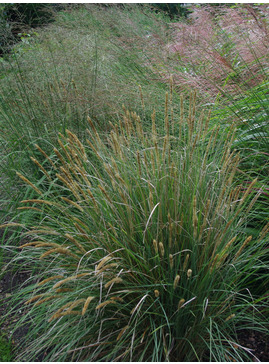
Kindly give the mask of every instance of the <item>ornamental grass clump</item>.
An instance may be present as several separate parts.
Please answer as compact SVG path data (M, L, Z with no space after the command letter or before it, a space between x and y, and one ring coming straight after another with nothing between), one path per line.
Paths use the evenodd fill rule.
M108 138L102 140L90 118L87 143L83 144L73 132L66 130L65 135L59 134L58 145L54 149L54 157L39 162L47 171L39 182L33 182L20 175L24 182L33 189L33 197L21 202L21 214L27 217L23 237L27 242L21 246L19 255L27 260L40 259L40 273L34 277L35 282L18 293L20 310L23 304L25 315L19 324L27 322L32 328L21 347L18 360L32 360L45 352L45 361L185 361L202 360L225 361L242 360L251 354L236 342L235 329L243 326L255 327L258 308L244 282L257 268L259 255L266 237L255 240L244 232L245 219L253 202L252 185L246 192L234 184L234 176L238 167L239 155L230 149L235 134L232 128L227 135L218 135L219 127L208 128L210 115L196 115L195 94L191 95L189 111L184 112L184 100L181 99L181 117L171 119L170 100L167 93L163 128L156 114L152 114L152 131L146 133L137 114L124 109L124 116L119 125L112 125Z

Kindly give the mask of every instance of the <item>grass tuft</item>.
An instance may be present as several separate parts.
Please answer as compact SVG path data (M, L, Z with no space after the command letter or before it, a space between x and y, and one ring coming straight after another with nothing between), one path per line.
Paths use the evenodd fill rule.
M24 178L26 185L31 186L38 197L21 202L34 207L39 205L39 210L32 210L25 228L25 238L30 239L30 244L24 244L21 255L28 261L38 257L42 259L41 269L32 291L28 291L29 298L21 291L29 306L29 313L21 320L27 322L31 316L39 330L36 340L26 339L28 351L22 349L17 358L31 359L46 346L48 360L123 360L127 361L206 360L214 333L209 330L212 325L224 336L209 354L217 360L230 355L230 341L235 339L235 330L243 320L259 326L253 315L246 314L254 301L242 292L247 277L257 270L267 234L258 240L251 236L246 237L244 213L253 199L253 190L256 180L245 190L235 184L232 171L238 168L239 158L230 148L234 134L231 127L229 140L218 134L218 128L209 129L207 116L196 115L195 94L191 94L188 112L177 121L173 114L173 129L166 95L164 126L160 131L155 128L156 115L152 117L152 132L144 129L137 114L125 111L126 128L115 126L104 142L91 120L88 143L84 145L75 134L67 131L66 136L60 134L59 147L54 147L53 161L56 167L47 169L43 179L34 183ZM245 357L244 349L232 354L239 360ZM29 210L21 210L21 214L29 214Z

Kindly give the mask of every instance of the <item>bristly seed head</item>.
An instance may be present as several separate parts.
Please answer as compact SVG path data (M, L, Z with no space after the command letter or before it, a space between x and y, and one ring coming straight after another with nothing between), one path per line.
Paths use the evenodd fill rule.
M180 279L180 275L176 275L175 279L174 280L173 286L174 290L176 289Z
M120 277L116 277L110 280L110 281L105 284L105 287L106 289L109 288L112 284L117 283L121 283L123 281Z
M156 255L158 252L158 244L156 240L154 238L153 243L154 248Z
M160 254L162 258L164 255L164 246L162 242L159 242Z
M173 259L173 255L171 254L169 254L169 262L171 270L173 267L173 262L174 264Z
M178 304L178 309L180 309L185 302L185 299L182 298L182 300L181 298Z
M232 314L228 316L225 320L226 322L235 317L237 315L234 314Z
M190 278L192 275L192 269L188 269L187 273L187 277Z
M185 271L188 263L189 258L189 254L187 254L184 261L183 266L183 271Z

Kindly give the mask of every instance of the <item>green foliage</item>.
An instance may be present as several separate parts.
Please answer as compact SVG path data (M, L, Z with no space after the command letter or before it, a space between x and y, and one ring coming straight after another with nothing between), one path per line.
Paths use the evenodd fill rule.
M0 340L0 361L3 362L11 362L13 358L11 348L11 344L9 340L2 334L1 333Z
M16 22L23 23L30 26L30 27L39 26L43 24L47 24L53 20L53 13L49 4L35 3L11 3L4 6L3 12L7 21L12 22Z
M106 141L102 141L91 119L87 144L83 144L75 134L67 130L66 135L60 134L54 156L45 158L46 168L40 168L45 177L34 183L19 173L20 178L34 191L34 198L22 200L21 215L28 216L23 235L28 242L21 246L22 254L18 258L28 262L40 260L40 274L33 277L37 283L19 292L17 299L21 299L29 305L29 310L18 325L33 320L35 328L22 346L18 358L31 361L46 348L46 359L52 361L78 360L95 361L161 361L226 360L243 360L247 357L242 348L234 350L235 328L247 324L258 330L265 330L253 313L247 314L253 303L253 298L245 283L250 275L254 275L258 268L266 239L267 229L258 237L247 236L244 230L245 216L250 217L256 197L252 192L255 180L244 193L242 187L234 185L234 177L239 161L238 155L230 150L235 131L231 130L227 136L218 136L219 128L209 129L209 118L201 114L196 116L195 95L191 96L188 116L184 117L184 102L181 98L181 118L175 120L171 115L170 103L172 94L167 94L163 132L156 128L158 116L152 115L151 133L143 129L139 116L126 110L120 126L115 125Z
M149 4L154 6L154 8L168 13L171 19L173 19L176 17L187 17L191 12L186 6L182 4L172 3L157 3L159 4L152 3L154 4Z
M32 3L8 3L6 4L2 4L0 8L0 55L8 53L11 49L14 44L19 41L21 37L20 33L29 32L30 27L31 28L48 24L54 20L55 12L54 6L50 4Z

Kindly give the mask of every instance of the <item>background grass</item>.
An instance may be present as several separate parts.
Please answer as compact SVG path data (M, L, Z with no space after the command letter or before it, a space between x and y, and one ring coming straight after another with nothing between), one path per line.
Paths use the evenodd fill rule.
M7 338L5 336L1 336L0 339L0 360L3 362L8 362L12 361L11 345Z

